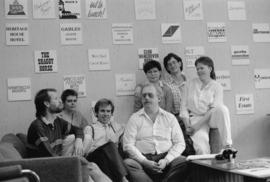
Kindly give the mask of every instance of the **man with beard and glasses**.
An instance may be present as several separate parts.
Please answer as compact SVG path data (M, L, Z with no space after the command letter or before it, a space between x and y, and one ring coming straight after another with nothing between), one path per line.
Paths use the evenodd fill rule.
M83 130L73 125L69 129L69 123L56 115L62 111L63 107L61 100L58 98L56 89L47 88L49 89L43 89L38 92L35 97L36 115L36 120L33 121L28 129L27 140L31 147L29 150L31 157L49 157L62 156L64 138L69 134L74 134L75 136L73 155L78 156L83 156L83 144L82 140L83 136ZM101 181L107 182L111 181L107 176L100 171L96 164L92 163L88 163L85 161L89 170L89 181Z

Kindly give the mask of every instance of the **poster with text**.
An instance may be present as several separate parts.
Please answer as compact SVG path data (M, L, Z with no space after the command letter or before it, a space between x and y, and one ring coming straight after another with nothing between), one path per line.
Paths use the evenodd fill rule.
M249 49L247 45L233 45L232 44L231 49L232 65L246 65L250 64L249 55L250 55L249 53Z
M143 65L147 62L151 60L159 61L159 57L158 48L140 48L138 49L139 63L139 69L143 69Z
M77 19L81 17L81 6L80 4L81 0L58 0L58 7L59 19Z
M89 69L89 70L93 71L98 70L109 70L111 69L111 65L109 57L109 50L107 49L89 49L88 51Z
M81 23L61 23L60 26L61 40L61 44L66 45L73 45L82 44L82 27Z
M56 18L55 9L55 0L33 0L33 17L37 19L49 19Z
M10 24L12 23L7 23L6 26L6 44L9 45L29 45L29 33L28 24L26 23L16 23Z
M218 70L220 71L216 71L216 81L220 83L222 86L224 91L225 90L231 90L231 79L230 72L226 70Z
M135 0L135 9L136 19L139 20L147 20L156 19L155 6L155 0Z
M5 0L5 14L6 18L16 18L14 19L28 18L28 0Z
M236 109L236 113L239 114L253 114L254 112L254 103L253 94L237 94L236 96L235 94Z
M245 3L244 1L228 1L228 12L229 20L246 20L246 16Z
M196 59L197 59L202 56L206 54L205 53L204 47L200 46L189 46L191 47L186 47L185 50L186 62L186 66L189 67L195 67L195 63Z
M255 87L255 88L260 89L266 88L270 88L270 69L255 69L254 71Z
M8 78L7 82L8 88L8 101L16 101L31 100L31 82L30 78L26 78L23 77L19 78Z
M78 95L78 97L85 97L86 95L86 77L83 75L67 75L65 76L64 77L64 90L67 89L72 89L76 91L77 91Z
M184 12L185 20L202 20L203 18L202 1L200 0L184 0L183 2Z
M43 50L41 51L35 51L34 55L35 63L35 72L38 73L46 73L57 72L57 60L56 51L54 50Z
M107 11L106 0L87 0L85 1L86 5L86 16L91 19L103 19L107 18Z
M225 29L225 23L207 23L208 40L210 42L225 42L227 41Z
M163 23L162 25L161 23L162 40L163 43L173 44L176 43L181 43L181 34L180 25L175 23Z
M126 23L122 23L120 24L112 24L112 30L113 40L113 44L133 44L133 25L131 24Z
M270 42L270 33L269 24L265 23L254 23L253 25L252 23L253 33L253 38L254 42Z
M134 95L134 91L136 84L136 78L135 74L117 74L115 75L116 83L116 95L119 96L130 95Z

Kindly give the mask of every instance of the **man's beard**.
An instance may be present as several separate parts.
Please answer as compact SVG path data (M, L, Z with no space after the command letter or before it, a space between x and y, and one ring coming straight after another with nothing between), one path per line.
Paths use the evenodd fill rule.
M50 113L56 114L62 112L63 108L64 107L54 107L56 108L51 108L49 109Z

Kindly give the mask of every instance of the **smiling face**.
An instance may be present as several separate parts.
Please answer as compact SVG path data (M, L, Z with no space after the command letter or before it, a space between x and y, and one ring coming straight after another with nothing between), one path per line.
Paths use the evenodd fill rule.
M100 105L100 106L97 113L95 113L98 121L102 123L103 124L108 124L110 122L112 115L112 106L110 105Z
M207 65L200 63L199 62L196 66L197 73L200 79L206 79L210 78L210 74L212 70L212 68Z
M158 70L159 69L155 67L147 71L146 76L149 81L149 82L154 83L158 82L160 78L161 74L162 73Z
M77 106L77 96L69 95L71 96L67 96L65 102L63 103L64 105L64 109L70 111L75 111Z
M167 68L170 73L171 74L175 74L179 72L179 71L181 72L180 66L181 68L181 62L179 62L173 57L171 57L167 64Z

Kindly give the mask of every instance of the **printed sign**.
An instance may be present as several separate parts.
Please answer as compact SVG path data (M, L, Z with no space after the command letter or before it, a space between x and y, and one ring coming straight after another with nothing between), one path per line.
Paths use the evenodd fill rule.
M270 42L270 35L269 24L263 23L259 23L257 24L252 24L253 32L253 38L254 42Z
M57 64L56 51L54 50L44 50L42 51L35 51L35 72L38 73L44 73L57 72Z
M8 88L8 101L18 101L27 100L31 100L31 83L30 78L10 78L7 80Z
M143 69L143 65L147 62L151 60L154 60L159 61L159 57L158 48L140 48L139 50L138 48L139 64L139 69Z
M6 26L6 44L9 45L28 45L29 43L29 33L28 24L24 23L19 23L13 24L7 23Z
M86 14L88 18L93 19L103 19L107 18L107 11L106 0L86 0Z
M185 50L186 61L187 67L195 67L195 63L196 59L197 59L202 56L205 55L204 47L200 46L193 46L191 47L186 47Z
M71 45L82 44L82 28L81 23L61 23L60 26L61 40L61 44L67 45Z
M245 2L243 1L228 1L228 10L229 20L246 20L246 19Z
M33 0L33 17L37 19L45 19L56 18L55 11L55 0Z
M254 112L254 105L253 94L238 94L235 96L236 104L236 113L239 114L253 114Z
M232 64L233 65L246 65L250 64L249 55L249 50L248 46L243 45L235 46L232 45L231 48Z
M185 19L188 20L202 20L203 18L202 4L201 0L184 0L183 3Z
M208 40L210 42L225 42L227 41L226 36L225 27L225 23L207 23Z
M162 42L165 43L181 43L181 34L180 25L178 24L173 24L163 23L161 26L162 38Z
M231 72L227 71L223 70L225 71L216 71L216 78L217 82L218 82L223 86L223 90L231 90L231 78L230 73Z
M135 74L117 74L115 75L116 83L116 94L117 96L130 95L134 95L134 91L136 84L136 79Z
M90 70L110 70L111 68L111 66L109 56L109 50L107 49L89 49L88 51L89 69Z
M6 18L17 18L15 19L27 18L28 16L28 1L26 0L5 0L5 14Z
M112 30L113 40L113 44L133 44L133 25L131 24L112 24Z
M82 0L58 0L59 19L77 19L81 17L81 8L80 1Z
M155 0L135 0L135 7L136 19L139 20L145 20L154 19L156 18L155 7Z
M254 71L255 87L255 88L259 89L266 88L270 88L270 69L255 69Z
M64 76L64 90L67 89L72 89L76 91L77 91L78 95L78 97L85 97L86 95L86 79L84 75L66 75L68 76Z

